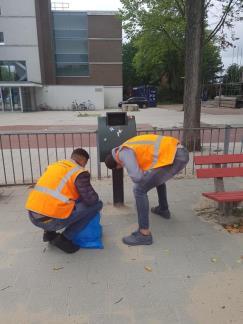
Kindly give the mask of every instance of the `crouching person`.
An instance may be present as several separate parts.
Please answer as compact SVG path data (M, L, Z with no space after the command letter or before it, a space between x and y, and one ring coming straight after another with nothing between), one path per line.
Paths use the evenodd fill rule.
M38 181L36 185L29 195L26 204L26 208L28 211L31 222L36 226L44 229L43 241L48 242L67 253L75 253L80 247L72 243L73 236L84 228L96 214L97 212L101 210L103 205L90 182L90 174L85 168L90 155L82 148L78 148L73 151L69 160L62 160L49 165ZM60 229L65 229L62 233L57 233Z

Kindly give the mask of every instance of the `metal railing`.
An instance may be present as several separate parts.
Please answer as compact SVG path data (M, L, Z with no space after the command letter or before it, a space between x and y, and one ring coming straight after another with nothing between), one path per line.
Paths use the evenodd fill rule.
M83 147L87 150L90 156L88 167L91 173L94 173L93 168L94 167L93 163L96 159L97 155L96 148L96 132L78 132L74 131L70 132L50 132L36 131L34 132L0 132L0 185L33 184L43 172L47 165L58 160L70 158L70 156L74 148Z
M58 160L69 158L73 150L78 147L82 147L88 151L90 158L87 166L92 176L99 178L106 177L110 175L103 163L99 164L99 159L97 159L96 132L63 131L57 132L50 132L36 131L34 132L0 132L0 186L16 185L23 184L32 184L36 182L47 166L49 164ZM190 155L190 161L185 170L186 174L194 174L193 156L196 154L204 154L243 153L243 126L237 127L225 126L227 127L206 127L200 128L201 144L200 152L193 151ZM160 129L156 128L148 130L141 130L136 133L141 134L153 133L172 136L182 140L184 128L176 128ZM192 129L196 133L200 129Z

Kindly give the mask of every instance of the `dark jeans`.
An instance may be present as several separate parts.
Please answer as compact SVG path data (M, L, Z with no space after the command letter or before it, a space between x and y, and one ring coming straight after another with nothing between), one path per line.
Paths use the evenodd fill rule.
M29 213L29 217L31 221L34 225L39 227L46 231L57 231L65 228L63 233L66 238L70 240L74 237L73 236L84 228L96 214L96 213L102 209L103 205L102 201L98 201L95 205L91 206L87 206L80 202L76 203L71 215L67 219L63 219L51 218L51 220L45 223L32 216L30 211Z
M164 211L162 210L167 210L169 209L167 197L167 192L166 183L162 183L162 184L156 187L158 196L158 201L160 209L160 210Z
M168 209L167 199L165 201L163 197L166 193L166 187L162 185L178 173L185 167L189 160L189 156L188 151L184 148L178 148L175 157L173 164L167 166L154 169L148 172L142 181L134 185L134 195L136 203L138 218L139 229L149 229L149 202L147 192L156 187L159 197L159 205L161 202L161 207L167 207L162 209Z

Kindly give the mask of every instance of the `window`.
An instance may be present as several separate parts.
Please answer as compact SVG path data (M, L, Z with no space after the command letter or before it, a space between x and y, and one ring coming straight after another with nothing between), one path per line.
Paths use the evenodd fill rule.
M66 54L71 54L69 53L76 54L87 54L88 50L88 45L86 41L84 40L79 40L77 41L73 39L56 39L55 46L56 44L56 51L57 53Z
M26 65L25 61L0 61L0 81L27 81L27 74Z
M88 53L88 19L86 13L78 12L53 12L53 23L54 29L55 49L56 73L57 76L89 76Z
M87 64L73 64L61 63L57 63L56 68L56 72L57 76L87 76L89 72Z
M4 36L3 32L0 32L0 44L4 44Z
M53 14L54 28L58 30L70 30L87 29L87 15L86 13L78 12L77 13L73 12L53 12Z
M88 54L56 54L56 62L59 63L63 62L64 63L87 63L88 61Z
M62 30L55 30L55 37L56 39L61 38L70 38L74 39L76 38L80 39L82 38L87 39L87 34L88 36L87 30L80 30L82 29L76 30L66 30L60 29Z

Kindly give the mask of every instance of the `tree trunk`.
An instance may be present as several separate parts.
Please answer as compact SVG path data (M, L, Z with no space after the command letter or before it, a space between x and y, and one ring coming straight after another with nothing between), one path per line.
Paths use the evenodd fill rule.
M191 151L196 150L200 150L200 125L201 103L201 90L202 82L201 78L202 58L203 42L204 20L204 6L205 0L186 0L186 19L187 23L186 32L186 46L185 69L184 99L184 123L183 144Z

